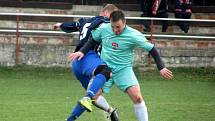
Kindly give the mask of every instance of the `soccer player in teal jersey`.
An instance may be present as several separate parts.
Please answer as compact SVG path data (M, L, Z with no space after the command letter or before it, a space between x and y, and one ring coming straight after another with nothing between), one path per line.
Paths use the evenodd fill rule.
M84 55L94 44L96 42L102 41L102 48L101 57L106 63L112 72L112 76L110 80L106 82L102 90L107 93L114 84L121 90L127 93L131 99L134 104L134 108L136 116L139 121L148 121L148 114L146 105L140 90L140 87L132 68L133 62L133 56L134 52L133 51L135 47L140 47L147 51L153 57L158 69L163 77L167 79L172 79L173 76L171 71L167 69L163 63L157 50L154 45L149 42L140 32L126 25L126 22L124 14L121 10L112 12L110 16L111 23L103 24L92 32L92 36L95 41L90 41L78 52L74 53L70 57L71 61L77 58L81 59Z

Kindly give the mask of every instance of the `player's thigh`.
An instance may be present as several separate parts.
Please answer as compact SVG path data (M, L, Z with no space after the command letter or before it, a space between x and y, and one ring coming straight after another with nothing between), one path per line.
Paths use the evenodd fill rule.
M128 94L131 99L134 103L138 103L142 102L143 99L142 96L140 89L140 87L137 79L134 73L132 68L130 67L126 67L128 68L125 68L119 71L118 74L115 75L114 81L118 88L119 88Z
M90 77L86 76L81 73L82 71L81 64L78 60L74 60L76 61L71 62L71 68L73 73L78 80L81 84L84 89L86 90L90 81Z
M87 90L90 80L90 78L86 76L82 75L76 75L76 77L79 81L84 89Z
M87 53L82 60L82 73L85 75L92 76L93 72L96 68L97 67L100 65L104 65L105 64L103 60L102 60L98 54L93 51L91 51Z

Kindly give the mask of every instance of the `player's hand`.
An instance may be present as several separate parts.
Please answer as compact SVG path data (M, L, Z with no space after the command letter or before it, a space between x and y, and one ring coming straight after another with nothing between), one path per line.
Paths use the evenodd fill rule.
M160 74L166 79L172 79L173 77L173 75L171 71L166 68L164 68L160 70Z
M61 28L59 27L63 24L61 23L57 23L53 25L53 29L56 30L56 29Z
M74 61L76 59L81 60L83 58L84 54L82 52L78 51L79 52L71 53L68 57L69 62L70 61Z

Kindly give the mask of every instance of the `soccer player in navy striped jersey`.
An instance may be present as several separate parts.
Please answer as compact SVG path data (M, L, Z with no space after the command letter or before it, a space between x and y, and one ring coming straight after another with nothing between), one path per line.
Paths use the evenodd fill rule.
M76 77L81 83L85 90L87 90L86 95L86 97L93 99L93 104L98 107L109 113L110 113L110 117L112 121L118 121L118 117L116 111L116 109L114 109L110 106L109 105L106 100L102 95L96 95L97 92L101 94L101 88L104 84L107 80L108 81L111 75L111 71L110 70L104 62L103 62L98 54L100 43L96 43L95 47L87 53L85 57L81 60L76 60L72 62L71 63L71 67L73 72ZM77 21L79 22L70 22L58 23L54 25L54 28L61 28L61 30L68 33L72 32L79 31L80 35L79 36L79 43L76 47L75 52L79 51L81 47L83 47L86 42L90 39L91 35L91 31L97 27L102 23L109 21L109 16L112 11L117 10L117 6L110 4L109 4L105 6L100 14L100 16L96 16L92 18L88 19L82 18ZM75 108L73 109L72 114L67 120L68 121L73 121L75 120L86 110L91 112L93 110L90 108L85 108L81 106L83 102L78 102Z

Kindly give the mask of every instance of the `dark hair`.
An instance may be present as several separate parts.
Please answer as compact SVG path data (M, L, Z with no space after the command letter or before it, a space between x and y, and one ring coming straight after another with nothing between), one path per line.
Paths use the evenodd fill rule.
M117 11L113 11L110 15L110 19L112 22L116 22L120 20L121 18L121 20L125 20L125 16L122 10L115 10Z

